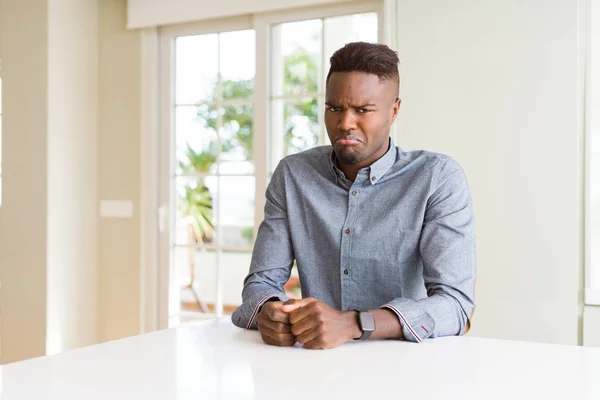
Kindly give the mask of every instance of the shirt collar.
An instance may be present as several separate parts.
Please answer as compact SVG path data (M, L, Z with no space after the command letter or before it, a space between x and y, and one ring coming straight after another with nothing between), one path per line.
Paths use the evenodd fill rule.
M397 149L391 137L389 139L389 149L384 155L369 167L365 168L369 170L369 180L372 184L376 184L392 166L395 163L397 155ZM331 169L335 176L343 176L342 171L337 166L337 157L332 147L329 159Z

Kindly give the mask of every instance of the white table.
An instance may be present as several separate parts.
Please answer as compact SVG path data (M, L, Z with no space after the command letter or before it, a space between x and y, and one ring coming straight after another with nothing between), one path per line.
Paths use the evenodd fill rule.
M351 342L330 351L307 350L300 347L278 348L263 344L258 333L235 328L227 319L199 323L45 357L7 365L1 367L1 400L44 399L78 400L117 399L176 399L180 400L227 399L410 399L418 400L441 399L447 400L528 399L600 399L600 348L587 348L464 337L434 339L418 344L395 341Z

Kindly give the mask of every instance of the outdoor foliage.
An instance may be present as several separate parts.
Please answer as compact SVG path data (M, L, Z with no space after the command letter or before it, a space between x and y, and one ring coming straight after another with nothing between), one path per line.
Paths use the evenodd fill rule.
M203 149L195 149L188 143L178 168L184 173L208 173L220 154L238 151L246 161L253 161L253 117L252 104L230 105L216 109L218 90L215 86L215 95L210 102L199 105L197 109L197 118L208 128L218 132L221 149L217 151L218 141L213 141ZM180 196L180 215L189 219L196 243L210 242L214 237L213 210L213 200L202 178L188 182ZM308 127L313 132L317 132L318 116L318 99L309 97L286 102L284 108L284 155L305 150L314 142L301 133ZM318 89L318 66L314 59L305 50L299 49L284 58L284 92L291 94L317 93ZM253 91L253 82L249 80L226 80L221 83L221 99L251 99ZM242 230L242 236L251 241L252 227ZM221 128L217 129L220 122Z

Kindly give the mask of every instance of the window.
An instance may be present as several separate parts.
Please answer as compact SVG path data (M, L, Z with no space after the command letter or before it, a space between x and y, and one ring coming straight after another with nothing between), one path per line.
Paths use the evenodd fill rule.
M325 79L329 65L328 60L332 53L346 43L355 41L378 42L377 13L371 12L277 24L271 28L271 60L270 105L271 123L270 128L271 156L269 168L271 173L282 158L288 155L308 149L317 145L327 144L328 140L322 120L324 107Z
M589 1L590 11L588 22L589 36L588 47L587 90L587 139L586 143L588 160L587 167L587 227L586 231L587 235L586 246L587 251L586 288L586 303L600 305L600 3L596 1Z
M322 119L324 108L324 82L330 54L347 42L359 40L377 42L379 37L379 1L331 6L167 27L161 30L161 118L160 194L161 209L169 209L170 225L159 235L159 290L168 301L167 317L159 315L160 324L175 325L190 319L204 319L231 313L241 301L241 288L250 263L254 234L263 217L264 195L271 173L284 156L328 142ZM164 300L160 301L159 309L164 309Z
M255 184L253 158L253 128L252 99L255 62L255 39L253 29L180 36L174 39L174 101L172 108L174 119L173 133L175 142L170 155L172 166L170 185L174 206L172 210L173 232L170 245L171 269L171 315L175 324L181 316L199 313L205 318L215 316L218 308L223 313L223 299L229 313L239 296L239 284L229 281L240 277L231 269L250 262L254 216L254 202Z

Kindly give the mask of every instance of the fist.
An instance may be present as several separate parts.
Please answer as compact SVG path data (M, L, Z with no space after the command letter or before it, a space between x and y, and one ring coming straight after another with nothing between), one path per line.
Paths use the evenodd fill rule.
M289 320L289 314L281 310L284 304L282 301L269 301L263 305L257 317L258 329L264 342L270 345L281 346L292 346L296 343L296 338L292 331L292 327Z
M289 300L281 309L289 315L289 322L292 327L291 331L298 342L303 344L305 348L312 349L327 349L336 347L355 337L360 336L360 332L356 316L356 312L352 311L343 312L333 309L325 303L312 298L307 298L299 300Z

